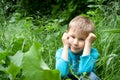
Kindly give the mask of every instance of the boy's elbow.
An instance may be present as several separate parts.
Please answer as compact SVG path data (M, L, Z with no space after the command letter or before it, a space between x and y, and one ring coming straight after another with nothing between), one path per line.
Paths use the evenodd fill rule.
M61 77L65 77L67 74L68 73L60 73Z
M92 70L91 66L90 68L85 69L87 68L81 69L80 68L78 74L80 75L84 73L90 73Z
M84 73L89 73L91 71L83 70L78 73L80 75Z

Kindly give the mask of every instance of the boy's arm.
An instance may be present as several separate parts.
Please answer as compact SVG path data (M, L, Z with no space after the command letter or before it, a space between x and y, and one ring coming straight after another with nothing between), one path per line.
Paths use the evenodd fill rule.
M65 77L69 72L69 66L68 61L63 59L62 56L63 49L59 49L56 53L56 69L60 71L61 77Z
M96 38L96 36L92 33L90 33L86 39L85 42L85 44L82 56L86 56L90 54L91 47L92 43Z
M68 54L69 42L68 41L69 37L67 33L64 33L62 37L63 46L63 50L62 55L61 57L66 61L68 61Z
M78 74L81 74L85 72L88 73L94 70L96 61L97 60L99 55L97 50L95 48L91 48L91 51L89 55L83 56L80 57L80 62L79 67Z
M97 57L98 59L98 54L97 50L93 49L91 49L92 42L96 39L96 36L92 33L90 33L86 39L85 42L85 44L82 56L80 58L79 71L78 71L80 74L84 72L87 72L88 73L92 71L94 67Z
M68 33L64 33L62 37L63 46L63 50L60 52L55 53L57 54L56 59L56 70L57 68L60 72L62 77L68 74L69 70L68 66L69 68L68 63L68 52L69 44L68 40L69 38L67 34ZM58 54L61 54L61 56L58 56Z

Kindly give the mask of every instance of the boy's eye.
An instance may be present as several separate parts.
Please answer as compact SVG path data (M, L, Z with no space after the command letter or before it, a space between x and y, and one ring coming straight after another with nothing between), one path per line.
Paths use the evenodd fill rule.
M84 39L82 38L80 38L79 41L84 41Z
M75 38L75 36L71 35L72 38Z

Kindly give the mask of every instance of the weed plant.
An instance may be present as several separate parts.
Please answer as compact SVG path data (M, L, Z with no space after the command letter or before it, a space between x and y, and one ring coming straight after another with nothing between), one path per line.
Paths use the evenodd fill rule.
M91 14L94 21L96 25L96 29L95 34L97 35L97 39L93 45L93 46L97 48L100 54L99 60L97 62L97 73L101 79L102 80L119 80L119 78L120 72L119 74L120 68L119 69L120 65L120 59L119 55L120 57L119 51L120 53L120 36L119 38L120 32L120 13L119 15L120 9L120 2L118 1L113 1L109 3L107 4L109 5L104 5L100 6L100 4L98 8L96 11L93 11L97 13L97 14ZM98 13L97 12L97 11L101 11ZM92 13L90 12L89 12L87 13Z
M20 50L21 54L25 54L30 48L34 41L35 41L39 42L41 46L40 53L41 54L43 59L50 69L55 69L55 53L58 48L62 47L61 37L63 33L66 29L67 28L67 24L61 25L61 22L67 18L63 17L68 13L65 10L66 14L60 15L62 17L55 19L52 18L48 16L39 17L41 16L34 16L38 18L34 19L33 17L22 17L22 14L18 13L14 13L10 18L11 19L7 20L1 15L0 16L1 21L0 22L0 80L22 80L24 77L21 66L19 66L13 65L13 62L10 62L14 59L9 57L13 56L12 57L19 53ZM92 47L96 47L98 49L100 56L97 62L96 69L97 74L101 79L102 80L119 80L120 70L120 53L119 55L120 49L120 36L119 38L120 30L120 2L116 0L117 1L112 1L106 5L97 5L97 9L88 11L86 14L94 21L96 28L95 34L97 35L97 38ZM16 72L13 70L13 72L11 68L15 68ZM0 10L1 14L3 14L2 10ZM19 54L18 60L21 56ZM25 67L27 70L26 66ZM32 70L31 73L33 72Z

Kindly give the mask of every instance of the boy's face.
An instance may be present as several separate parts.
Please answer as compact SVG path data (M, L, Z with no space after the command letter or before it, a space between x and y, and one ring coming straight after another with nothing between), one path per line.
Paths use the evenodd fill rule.
M69 37L68 41L69 41L71 51L76 54L80 52L84 49L85 41L85 40L87 37L87 35L85 34L81 34L81 30L77 29L79 28L71 27L68 32Z

